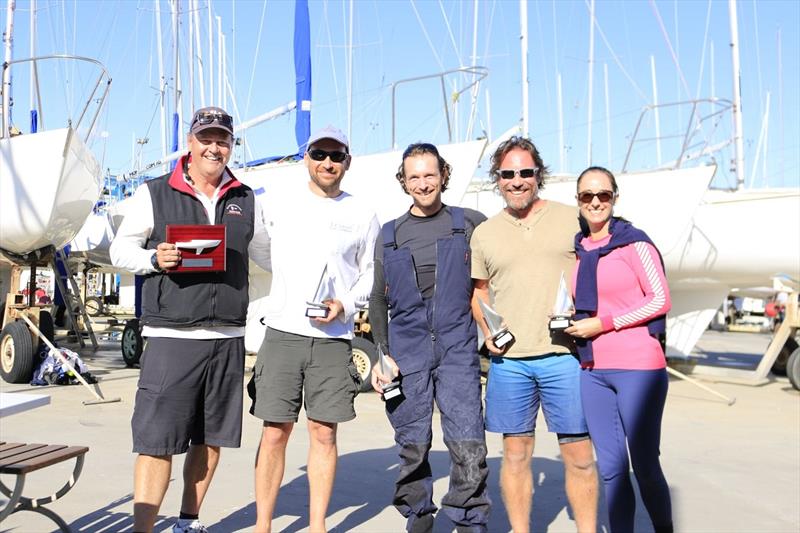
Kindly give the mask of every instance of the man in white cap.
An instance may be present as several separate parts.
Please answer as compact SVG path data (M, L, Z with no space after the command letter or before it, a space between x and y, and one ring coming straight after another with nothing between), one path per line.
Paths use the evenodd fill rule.
M272 277L269 311L264 321L268 327L248 389L253 402L250 412L264 421L255 467L256 532L269 532L276 501L284 472L286 446L302 405L306 410L309 438L307 474L309 483L309 532L325 531L325 516L332 491L338 454L336 445L337 425L355 418L354 401L362 382L352 362L351 342L357 309L367 304L373 281L373 249L380 226L372 208L339 188L350 163L349 144L345 134L331 125L311 135L304 157L310 180L291 186L288 195L272 194L267 197L266 213L272 248Z
M134 532L151 532L170 480L173 455L186 453L183 475L184 485L179 518L173 529L173 533L201 533L207 531L199 520L200 508L218 464L221 447L239 447L241 442L244 365L244 336L248 297L248 267L250 259L269 270L269 240L261 208L250 188L238 181L227 167L233 144L233 118L218 107L207 107L195 111L187 140L189 153L178 161L173 172L139 186L109 251L114 265L144 277L142 288L142 335L148 339L144 349L132 421L133 450L137 455L134 477ZM180 249L166 239L169 224L225 225L225 271L183 273L171 271L182 262Z

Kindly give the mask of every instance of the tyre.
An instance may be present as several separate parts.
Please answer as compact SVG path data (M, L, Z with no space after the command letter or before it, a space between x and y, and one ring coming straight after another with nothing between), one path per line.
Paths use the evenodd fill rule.
M0 378L9 383L29 383L33 375L34 353L32 337L25 323L15 321L7 324L0 334Z
M780 376L786 376L786 369L789 357L792 353L792 352L798 348L798 343L792 338L788 338L778 355L770 371L775 375Z
M359 374L362 380L360 392L367 392L372 390L371 379L371 372L378 359L377 350L376 345L364 337L354 337L352 340L352 359Z
M41 311L39 315L39 323L38 327L43 336L52 343L54 342L54 323L52 315L46 311ZM44 346L46 346L46 343L40 339L38 345L37 353Z
M787 362L786 373L789 380L792 385L796 390L800 390L800 348L796 348L789 357Z
M84 302L84 307L88 316L94 317L102 314L103 310L103 303L101 299L96 297L88 297Z
M124 362L128 367L132 367L138 364L143 350L144 341L140 334L139 319L132 319L127 321L122 333L121 344L121 349Z

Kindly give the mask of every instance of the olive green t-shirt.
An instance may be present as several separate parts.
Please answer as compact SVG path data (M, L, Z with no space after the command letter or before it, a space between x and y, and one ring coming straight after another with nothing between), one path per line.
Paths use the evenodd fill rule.
M523 222L510 215L505 209L476 228L471 239L473 279L489 280L490 290L494 297L493 306L503 319L517 340L505 356L518 358L555 353L574 352L574 345L570 337L562 333L551 335L548 315L552 312L562 272L569 287L575 262L574 237L579 230L577 208L548 200L545 205L535 213L530 221Z

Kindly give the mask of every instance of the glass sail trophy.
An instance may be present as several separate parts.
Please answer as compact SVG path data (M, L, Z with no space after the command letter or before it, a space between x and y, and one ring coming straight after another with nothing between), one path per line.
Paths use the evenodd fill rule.
M396 378L392 381L381 385L382 392L384 400L388 400L401 395L400 383ZM377 346L378 357L381 373L387 376L392 376L393 370L379 343Z
M328 307L325 301L334 298L334 286L333 279L328 275L327 264L321 275L313 298L305 303L308 305L304 316L311 318L323 318L327 316L328 312Z
M575 311L574 304L572 299L565 279L564 272L562 271L559 285L549 324L550 331L560 331L566 329L570 324Z
M483 319L489 331L489 335L496 347L501 349L510 342L514 340L514 336L503 323L503 318L490 306L482 300L478 300L483 315Z

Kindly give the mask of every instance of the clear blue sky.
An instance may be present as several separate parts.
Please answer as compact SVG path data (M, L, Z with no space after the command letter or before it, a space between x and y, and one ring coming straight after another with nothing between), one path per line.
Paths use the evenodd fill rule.
M651 55L656 65L658 100L663 103L699 97L733 98L727 1L597 1L591 162L619 170L642 106L652 102ZM131 170L135 138L150 138L140 157L145 163L159 157L158 73L154 2L142 0L38 1L38 53L72 53L101 59L114 81L93 147L112 174ZM473 63L473 2L359 0L354 3L352 144L354 153L370 153L390 148L391 83L400 79L431 74ZM800 170L800 33L800 2L790 1L739 1L738 11L741 55L747 182L757 185L798 185ZM578 172L587 165L589 14L587 1L546 1L528 4L530 133L552 170ZM292 49L293 2L242 0L212 0L213 14L220 17L227 44L227 71L242 121L294 100ZM518 1L479 1L476 63L490 69L489 77L480 87L473 138L487 132L491 138L514 126L522 115ZM347 59L348 1L310 1L313 81L312 129L331 123L347 128ZM398 145L418 141L447 142L447 132L438 80L398 89ZM246 136L253 158L295 152L293 114L253 129ZM89 77L76 69L42 81L46 126L54 127L59 110L74 110L78 105L64 96L64 87L86 88ZM169 3L161 1L164 60L168 78L168 100L171 114L174 64ZM15 21L15 58L29 56L29 1L18 0ZM26 67L15 72L15 119L26 131L29 102ZM684 130L689 109L665 111L660 115L662 135ZM769 129L765 138L767 158L751 176L768 92L770 96ZM556 72L562 76L565 165L560 168ZM456 129L461 140L466 135L471 99L468 91L460 99ZM640 145L632 165L637 168L656 165L655 143ZM734 153L729 148L716 158L722 168L715 183L721 186L734 184L728 169ZM207 64L207 0L198 0L204 60ZM188 20L184 15L180 32L181 56L187 56ZM604 69L607 65L611 136L607 135ZM716 139L729 135L732 126L727 118L717 126ZM676 156L675 141L662 145L663 161ZM186 61L182 58L184 102L189 107ZM463 86L470 78L453 76L446 82ZM654 134L652 119L645 124L646 137ZM195 105L200 103L199 89L195 87ZM189 10L189 0L183 0L181 10ZM5 5L1 25L6 25Z

